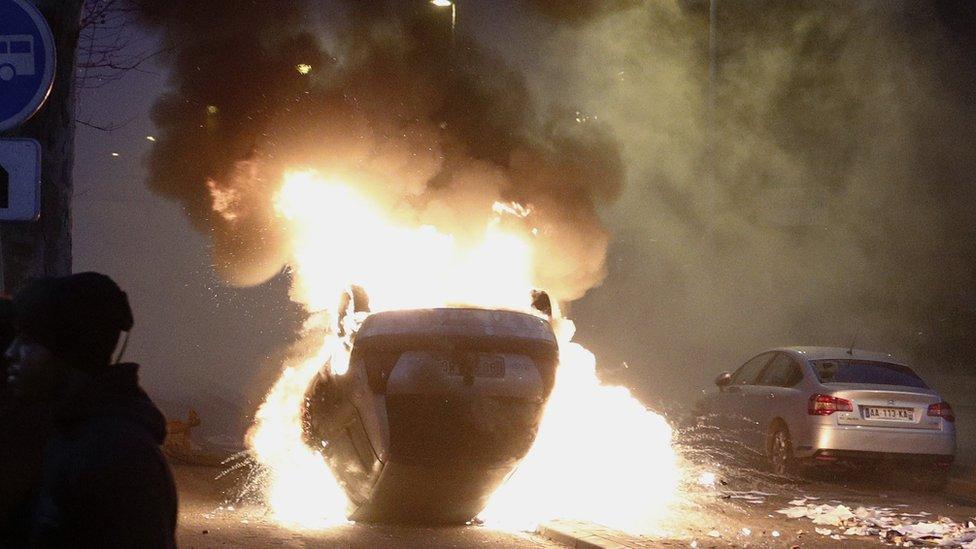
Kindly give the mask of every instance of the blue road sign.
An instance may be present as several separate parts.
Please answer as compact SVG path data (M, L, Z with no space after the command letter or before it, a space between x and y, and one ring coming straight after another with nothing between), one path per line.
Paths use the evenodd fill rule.
M32 116L46 100L52 86L55 69L55 51L52 33L44 18L36 8L25 0L0 0L0 131L16 127Z
M0 221L27 221L36 220L40 213L40 186L41 174L40 165L41 145L34 139L0 139Z

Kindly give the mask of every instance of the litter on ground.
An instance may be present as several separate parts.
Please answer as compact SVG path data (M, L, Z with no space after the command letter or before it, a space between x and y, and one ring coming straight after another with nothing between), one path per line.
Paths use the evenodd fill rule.
M845 540L847 536L878 537L882 542L904 546L919 546L961 547L965 549L976 549L976 525L972 520L961 524L944 517L932 521L930 513L903 513L887 507L860 506L853 509L842 504L833 505L807 503L811 498L801 498L790 501L790 506L776 511L790 519L808 519L814 524L816 533L837 540ZM898 505L900 509L906 506Z

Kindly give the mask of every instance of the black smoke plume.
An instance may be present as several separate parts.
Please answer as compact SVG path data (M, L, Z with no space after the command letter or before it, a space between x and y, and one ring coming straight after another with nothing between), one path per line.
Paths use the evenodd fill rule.
M286 169L310 167L352 181L394 209L410 211L415 221L463 234L485 225L493 201L516 202L532 208L531 221L538 230L536 280L561 300L573 300L602 279L608 236L598 217L599 209L619 196L624 173L617 146L606 129L592 123L581 126L574 112L551 105L544 113L535 108L522 77L451 26L450 13L425 1L345 2L209 0L205 3L180 1L137 3L144 24L160 33L170 54L171 89L157 104L152 116L161 133L150 158L150 188L181 203L196 228L212 235L215 267L231 284L255 284L274 276L288 259L289 249L273 210L272 197ZM538 2L539 8L560 18L559 11Z

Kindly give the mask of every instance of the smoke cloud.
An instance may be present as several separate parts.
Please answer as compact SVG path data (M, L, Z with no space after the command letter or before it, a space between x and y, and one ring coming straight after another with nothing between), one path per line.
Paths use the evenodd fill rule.
M607 219L615 235L607 283L579 303L573 315L581 321L583 339L602 356L630 362L629 379L653 394L687 395L720 371L731 369L765 347L802 344L851 345L896 353L925 367L946 369L946 363L964 364L975 358L969 336L976 327L974 182L976 133L973 4L958 2L763 2L719 2L717 81L709 82L708 2L646 2L576 29L553 29L540 56L570 52L571 61L541 74L533 89L555 91L560 99L575 98L580 111L609 125L620 140L629 178L624 198Z
M216 270L231 284L257 284L279 273L290 253L271 200L286 170L312 168L327 176L352 182L407 223L432 225L463 238L484 227L495 201L517 202L533 211L526 220L537 230L536 281L561 301L576 299L605 276L603 263L609 239L597 211L617 198L622 189L623 167L615 141L605 127L580 127L573 112L552 104L547 112L537 112L522 77L461 33L453 35L449 10L439 10L428 2L245 2L225 0L207 2L205 9L186 1L140 4L143 22L160 32L171 53L172 90L156 104L153 120L162 131L150 159L150 185L156 192L179 201L198 229L212 235Z
M180 1L142 6L144 19L171 47L172 91L156 106L155 123L163 130L150 159L152 189L181 203L197 228L213 236L216 268L230 282L253 285L277 273L289 255L268 200L286 167L312 167L354 181L406 220L465 231L481 226L495 200L532 204L536 223L546 229L536 271L540 283L564 301L578 298L608 275L607 282L574 305L582 338L608 363L630 362L629 380L654 396L677 395L769 346L792 344L850 345L894 352L927 366L976 359L968 338L976 326L976 215L974 204L976 72L973 7L968 2L866 2L778 1L718 2L717 80L709 82L708 2L696 0L460 3L460 30L452 39L449 10L436 10L427 2L388 2L273 2L244 2L222 0L199 5ZM501 18L515 40L495 39L488 49L476 44L470 24Z

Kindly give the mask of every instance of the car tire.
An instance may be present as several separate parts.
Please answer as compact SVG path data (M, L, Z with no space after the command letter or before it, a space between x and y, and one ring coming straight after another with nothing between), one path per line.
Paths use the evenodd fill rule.
M780 423L772 432L770 436L770 442L768 456L769 466L773 473L783 476L793 476L796 472L796 461L794 456L792 443L788 428Z

